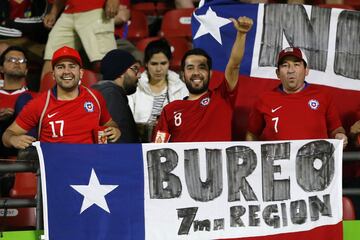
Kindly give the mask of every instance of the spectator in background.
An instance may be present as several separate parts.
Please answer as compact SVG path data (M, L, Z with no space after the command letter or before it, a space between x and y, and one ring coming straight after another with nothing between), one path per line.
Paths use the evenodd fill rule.
M164 106L170 102L179 99L181 99L188 95L188 91L184 83L180 78L178 74L173 71L169 70L170 61L172 56L170 47L165 39L159 39L149 43L145 49L144 58L145 68L146 70L141 75L136 92L132 95L129 96L129 104L134 116L135 121L139 126L139 132L143 142L150 142L152 130Z
M281 82L277 88L260 96L249 116L249 121L248 131L246 135L246 140L287 140L332 138L344 140L344 148L347 144L347 137L343 128L336 108L334 104L333 99L317 86L305 82L305 78L309 72L307 58L300 48L293 47L289 47L284 49L279 53L276 73Z
M359 120L357 121L351 126L350 131L350 137L355 147L360 148L360 112L358 112L358 118Z
M206 141L232 141L232 120L236 96L240 65L244 54L246 37L254 22L248 17L240 17L237 19L230 18L237 30L237 35L233 45L230 57L225 70L225 78L219 86L213 90L208 89L211 73L212 61L208 54L203 50L198 48L187 51L182 59L181 68L181 74L189 91L189 96L183 100L174 101L164 107L157 126L156 127L156 135L152 138L157 140L159 136L164 133L170 135L170 142L177 142Z
M107 53L101 62L101 73L104 79L92 87L100 91L105 99L107 107L113 119L117 124L121 130L121 138L116 142L123 143L138 143L139 139L134 119L130 108L128 104L128 100L127 95L133 94L136 90L138 80L140 76L140 65L130 53L117 49L115 49Z
M38 137L41 142L64 143L95 143L93 133L101 126L105 126L105 134L110 142L116 142L120 135L120 131L107 110L105 101L100 93L82 86L79 82L83 74L82 61L78 52L74 49L67 47L63 47L55 51L52 59L53 71L53 76L57 84L54 88L43 93L29 102L23 109L15 120L6 130L2 137L3 142L6 147L14 147L18 149L24 149L28 147L36 140L34 137L27 135L28 131L37 126L38 126Z
M51 71L51 64L50 60L52 55L55 50L65 45L75 48L79 48L81 44L85 50L95 72L99 72L100 61L107 52L116 48L114 32L114 18L118 13L119 0L90 0L86 1L68 0L55 0L49 13L44 16L44 25L48 28L52 28L48 38L45 50L44 59L45 60L41 76L41 79L47 72ZM56 22L58 15L64 10L64 11Z
M116 40L117 48L128 52L132 54L135 58L137 60L140 62L144 61L143 60L143 53L136 48L133 43L128 40L127 41L127 36L129 25L130 22L131 24L131 17L130 4L129 0L120 0L119 9L118 7L118 12L114 19L116 28L115 29Z
M27 64L27 54L24 49L16 46L8 46L5 50L0 57L0 71L4 78L4 85L2 89L0 89L0 135L2 135L7 127L11 124L14 119L14 111L16 102L20 95L28 91L25 86L26 82L27 71L28 73ZM6 158L12 156L16 156L17 152L12 149L4 147L1 142L0 147L0 157Z

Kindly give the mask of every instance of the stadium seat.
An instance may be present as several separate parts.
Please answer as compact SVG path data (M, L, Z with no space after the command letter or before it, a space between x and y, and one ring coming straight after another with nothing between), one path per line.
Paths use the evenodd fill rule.
M343 205L343 220L354 220L356 219L355 208L351 199L345 196L344 195L342 199Z
M150 42L160 39L160 37L148 37L143 39L142 39L137 42L136 45L137 49L140 51L144 52L146 47Z
M160 16L162 15L167 11L174 7L170 3L164 2L141 2L132 5L131 8L132 9L134 10L143 12L145 15L150 16Z
M81 81L82 84L87 87L91 87L91 86L99 81L99 76L94 72L90 70L86 69L84 69L84 73L83 77ZM53 79L52 72L49 72L45 74L40 84L40 87L39 92L47 91L47 90L52 88L55 84L55 80Z
M128 24L128 29L127 36L126 38L134 43L135 43L141 39L144 38L148 37L149 35L148 23L146 15L142 12L133 10L131 10L131 18Z
M36 208L10 208L6 209L6 217L4 217L4 216L5 211L1 207L0 212L0 219L1 225L0 229L3 231L29 230L31 230L35 229L36 225Z
M13 188L11 189L9 194L11 198L33 198L36 196L37 186L37 178L35 174L36 173L26 172L19 173L21 172L15 174L15 179Z
M178 37L174 38L169 37L165 39L167 39L171 47L172 54L172 58L170 62L170 68L175 71L179 71L181 67L181 61L184 54L187 51L192 47L190 42L185 38Z
M191 38L192 34L191 27L191 17L194 10L193 8L189 8L187 9L175 9L167 11L164 15L163 18L159 35L167 38L168 37L186 37Z
M318 4L317 6L324 8L335 8L344 9L351 10L355 10L355 8L353 6L345 4Z
M131 5L131 9L137 11L139 11L149 16L153 16L157 15L156 6L154 2L141 2L139 3L138 3Z

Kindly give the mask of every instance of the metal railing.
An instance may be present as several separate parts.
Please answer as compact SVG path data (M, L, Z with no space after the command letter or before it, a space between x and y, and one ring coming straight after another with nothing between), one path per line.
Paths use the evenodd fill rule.
M17 199L13 198L0 198L0 208L4 209L4 216L6 216L6 209L11 208L34 207L36 208L36 230L43 230L42 195L41 186L40 169L38 163L38 159L34 160L26 160L4 161L0 161L0 174L5 173L31 172L36 173L37 179L37 188L36 195L34 199L30 198L21 198Z

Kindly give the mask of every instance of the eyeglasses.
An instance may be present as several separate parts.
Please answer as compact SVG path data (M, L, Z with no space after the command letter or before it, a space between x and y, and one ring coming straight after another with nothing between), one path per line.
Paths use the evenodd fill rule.
M128 68L130 69L135 73L133 74L138 75L140 73L140 69L138 67L134 66Z
M27 62L27 59L25 58L9 57L5 59L7 62L15 63L19 63L22 64Z

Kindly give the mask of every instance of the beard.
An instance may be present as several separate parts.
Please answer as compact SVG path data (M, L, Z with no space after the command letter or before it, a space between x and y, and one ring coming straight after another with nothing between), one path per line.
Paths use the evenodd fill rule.
M201 94L207 91L208 91L209 81L208 79L208 81L204 81L202 86L196 87L193 86L190 80L189 81L185 81L186 86L189 92L189 93L197 95L197 94Z
M77 78L73 75L72 74L72 78L71 82L67 83L68 80L63 79L63 76L56 79L57 86L61 88L63 91L67 92L71 92L79 86L80 79L75 79Z
M124 81L123 86L122 86L126 94L126 95L130 95L136 92L137 88L137 84L138 80L137 79L135 80L131 78L128 74L125 74L124 77Z
M12 70L14 71L10 71L3 74L8 76L7 77L14 79L21 79L25 77L26 77L26 72L19 70Z

